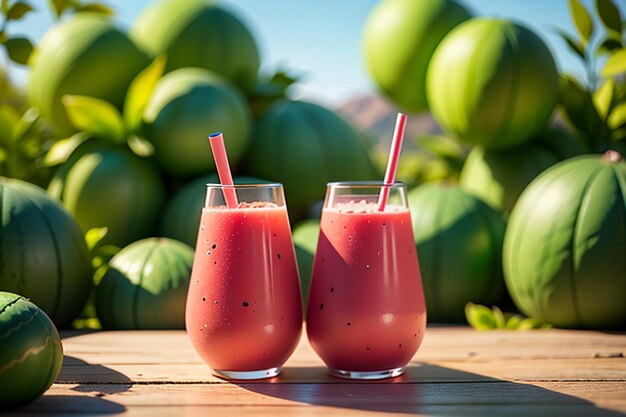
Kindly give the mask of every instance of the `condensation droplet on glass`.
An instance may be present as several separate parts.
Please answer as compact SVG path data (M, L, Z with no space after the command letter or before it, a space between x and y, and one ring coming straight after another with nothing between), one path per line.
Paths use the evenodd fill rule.
M391 313L387 313L383 315L381 319L383 323L387 325L392 323L393 322L395 318L393 314Z

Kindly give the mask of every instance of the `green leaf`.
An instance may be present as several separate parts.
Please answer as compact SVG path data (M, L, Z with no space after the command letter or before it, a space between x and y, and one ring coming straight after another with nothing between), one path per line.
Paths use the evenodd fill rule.
M614 107L609 115L607 122L610 127L615 130L619 129L622 127L626 126L626 102L622 102Z
M621 49L623 46L620 40L608 36L605 40L598 45L596 51L596 55L610 54L613 50Z
M54 143L45 156L42 164L47 167L55 166L65 162L80 145L91 138L90 134L86 132L79 132L68 138L60 140Z
M131 150L137 155L141 157L147 157L153 155L155 150L153 145L145 139L139 136L135 135L131 135L128 140L128 144Z
M612 139L613 143L609 147L609 149L613 149L619 151L622 155L626 155L626 126L623 128L619 128L612 131Z
M0 30L0 44L4 44L8 38L6 31L2 30Z
M19 20L23 18L25 14L35 9L26 2L18 1L11 6L6 13L6 21Z
M76 128L90 133L98 137L111 140L115 142L120 142L125 139L125 132L121 116L118 110L111 104L103 100L85 96L65 95L62 100L67 112L69 119Z
M137 132L142 122L143 114L154 89L156 84L163 74L165 66L166 60L165 56L159 56L146 68L137 75L129 87L124 106L124 121L129 132Z
M91 251L92 257L92 266L95 270L93 278L94 284L98 285L101 280L108 269L111 258L117 254L121 249L120 247L110 244L104 244L96 247Z
M611 56L608 59L603 68L601 73L603 77L612 77L626 72L626 48L622 48L622 49L612 52Z
M90 318L76 318L72 323L72 328L79 330L101 330L102 326L98 318L94 317Z
M287 93L291 86L307 78L308 74L304 73L294 73L287 69L279 67L271 77L264 77L256 83L254 90L249 97L249 101L252 112L255 117L258 117L266 112L273 102L286 97Z
M465 312L466 318L468 322L474 329L483 331L484 330L489 330L497 328L497 324L492 310L484 306L471 303L467 303L465 307Z
M602 86L595 91L593 95L593 101L598 113L602 120L606 120L608 114L612 104L614 96L615 90L614 83L613 79L609 78L602 84Z
M27 65L30 56L34 49L31 41L26 38L22 37L13 37L6 40L4 44L7 50L9 57L12 61L22 65Z
M508 318L507 322L506 323L505 328L509 330L517 330L522 322L523 322L524 318L523 316L516 314Z
M546 329L551 327L551 325L542 322L536 319L532 318L526 318L519 324L518 329L519 330L543 329Z
M108 233L108 227L94 227L96 228L91 228L87 231L85 235L85 239L87 246L89 250L93 250Z
M585 62L584 46L569 35L565 32L557 29L556 32L566 43L570 50L577 55Z
M426 135L416 139L416 143L418 146L431 152L438 156L454 158L463 158L465 154L465 148L457 142L445 136L439 135Z
M9 0L0 0L0 5L2 12L6 17L6 15L9 9Z
M110 244L101 245L96 247L93 251L94 256L96 256L107 261L121 250L121 248L115 245Z
M582 88L579 83L569 76L562 76L560 82L560 92L559 101L569 122L585 135L588 140L593 141L598 131L601 127L602 121L594 105L592 97L590 93ZM595 146L595 143L589 143L592 150Z
M611 0L596 0L595 5L599 16L601 21L607 29L614 31L621 34L622 28L622 23L619 10Z
M36 108L30 108L26 110L22 116L15 125L13 134L15 142L19 142L23 140L32 130L36 123L40 119L40 114Z
M593 23L591 18L585 7L581 4L579 0L569 0L569 5L571 14L576 27L581 37L582 43L584 47L591 37L593 33Z
M0 144L1 144L8 148L13 148L15 144L15 127L19 120L19 115L14 108L7 105L0 105Z
M57 18L57 19L64 13L66 9L72 5L72 1L70 0L49 0L49 2Z
M115 14L114 10L106 5L98 3L87 4L78 6L75 10L78 12L89 12L96 13L108 16L112 16Z
M492 312L496 326L496 328L500 329L504 329L506 324L506 321L503 313L500 308L496 306L492 306Z

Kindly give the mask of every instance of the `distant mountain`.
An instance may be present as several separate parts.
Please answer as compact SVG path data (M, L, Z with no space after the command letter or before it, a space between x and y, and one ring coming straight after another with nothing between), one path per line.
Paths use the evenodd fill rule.
M397 114L399 110L392 104L381 96L365 95L348 100L336 110L357 129L373 137L376 146L381 146L387 149L390 143L393 132ZM441 130L429 112L416 115L409 115L405 135L407 142L413 143L413 139L417 137L432 134L440 134Z

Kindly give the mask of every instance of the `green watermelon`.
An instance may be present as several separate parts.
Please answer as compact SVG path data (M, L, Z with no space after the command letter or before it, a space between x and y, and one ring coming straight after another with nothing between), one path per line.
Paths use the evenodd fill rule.
M84 151L79 151L63 164L54 176L48 188L48 193L61 201L68 210L73 214L84 231L94 227L108 227L108 232L103 241L122 246L151 234L155 228L159 212L165 196L165 188L159 175L151 163L123 149L112 149L101 147L92 147Z
M293 230L292 237L300 275L302 294L302 304L305 310L307 305L313 265L320 231L320 224L319 220L309 219L301 222L296 225Z
M109 19L95 14L80 13L73 16L68 20L54 26L42 39L32 61L28 87L28 94L31 104L39 108L42 115L48 120L59 135L67 135L77 131L69 120L61 100L63 96L69 94L90 96L105 100L121 108L125 98L127 89L133 79L150 61L147 55L139 50L126 34L115 28Z
M406 0L384 0L377 5L368 17L363 36L364 53L368 71L373 80L381 91L399 107L410 112L417 112L427 110L426 87L426 77L428 65L435 49L448 32L471 17L469 12L455 0L430 0L426 1Z
M464 320L464 308L467 302L490 304L503 300L504 292L501 257L505 225L501 217L485 203L455 186L440 184L427 183L409 192L408 197L424 289L429 320L444 322L459 322Z
M96 288L95 299L96 312L103 328L119 330L132 329L185 329L185 307L188 287L194 255L193 249L183 243L168 238L147 238L133 243L122 250L111 259L108 270Z
M463 189L481 198L497 210L509 213L523 190L541 172L560 161L584 153L581 143L569 134L559 129L551 128L538 135L532 142L505 150L488 150L479 146L475 147L470 153L463 167L460 177L460 184Z
M327 181L378 180L382 177L376 171L364 146L360 141L358 134L340 117L326 108L311 103L298 101L278 101L270 107L258 122L252 143L243 168L247 174L279 182L284 185L288 209L292 219L301 217L313 202L324 197Z
M250 111L243 95L220 76L207 70L195 68L175 70L163 77L156 86L145 112L145 137L154 145L157 162L169 176L177 178L188 178L216 170L207 137L211 133L218 131L223 132L231 166L236 167L248 146L251 118Z
M0 210L2 214L0 232L0 290L13 292L29 298L47 313L57 325L61 327L69 324L80 312L88 296L92 283L92 271L87 247L82 232L74 219L63 207L47 195L44 190L36 186L22 181L0 177Z
M567 160L552 167L536 178L522 194L511 214L505 237L503 258L506 283L513 300L524 314L561 327L580 328L615 328L626 324L626 180L626 165L617 152L609 151L604 156L586 155Z
M427 75L427 95L432 114L443 129L453 136L471 145L481 145L488 149L500 149L512 147L528 141L546 126L556 104L559 89L558 72L550 51L543 41L529 29L509 20L490 18L474 18L460 25L448 34L437 48L431 60Z
M6 292L0 292L0 410L13 408L28 403L43 394L53 383L60 371L63 359L63 350L60 338L56 328L50 319L42 310L22 296Z
M132 38L147 51L155 56L163 54L167 57L167 71L187 67L198 67L214 71L221 74L245 90L249 90L255 85L260 64L259 50L253 36L245 25L232 12L207 0L166 0L158 2L144 11L138 18L131 31Z
M160 235L181 241L195 248L200 222L200 217L205 201L207 189L206 184L213 183L211 184L220 183L216 173L193 180L177 191L167 203L164 210L160 225ZM235 184L254 184L267 183L267 181L251 177L237 176L234 179Z

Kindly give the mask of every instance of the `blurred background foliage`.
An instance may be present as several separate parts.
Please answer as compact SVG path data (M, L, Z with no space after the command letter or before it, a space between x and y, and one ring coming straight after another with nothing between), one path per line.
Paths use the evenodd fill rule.
M311 77L307 70L283 65L261 74L258 42L243 20L227 7L200 0L156 2L140 15L128 32L114 22L115 10L106 4L84 0L51 0L47 3L23 0L0 0L0 49L7 59L30 70L27 86L16 85L8 67L0 62L0 175L33 183L45 189L71 212L86 235L95 275L92 279L97 286L113 255L129 243L162 233L178 239L197 227L198 216L205 189L189 190L208 178L215 178L206 134L223 129L236 177L283 182L295 235L302 227L308 240L320 215L326 182L336 180L380 180L386 165L396 112L405 110L410 116L397 178L419 195L420 187L440 184L430 190L436 200L452 192L459 197L459 223L475 217L497 219L470 227L436 227L435 238L451 242L467 242L496 234L489 228L504 229L511 210L527 185L544 171L566 158L587 153L598 154L610 149L626 152L626 27L621 11L612 0L594 0L592 7L578 0L567 0L577 35L556 31L569 49L585 66L585 79L558 72L549 50L533 32L510 20L477 17L461 3L453 0L384 0L372 11L363 29L365 64L380 95L351 98L335 109L293 99L293 89ZM494 41L483 45L504 62L529 62L542 69L547 88L525 85L545 110L544 115L527 103L514 103L507 71L477 62L473 68L478 76L494 76L492 82L466 84L472 93L447 90L435 75L449 70L460 84L470 65L458 65L455 54L444 55L467 24L513 34L528 48L508 49ZM464 299L453 306L457 317L465 312L471 324L484 328L538 328L544 326L539 317L524 320L521 316L479 306L481 299ZM27 19L34 9L48 7L56 22L38 45L7 30L15 22ZM502 283L501 239L494 239L484 255L498 264L490 278L495 286ZM301 271L309 271L314 248L295 242ZM76 326L97 327L92 297ZM387 22L379 17L388 8L400 8L398 21ZM440 264L453 262L459 251L438 251ZM498 117L499 105L514 108L517 117ZM517 64L511 69L521 80L533 70ZM470 121L463 131L452 119L462 113ZM515 309L504 289L499 304ZM411 207L414 218L433 206ZM483 261L468 257L468 269ZM526 136L515 126L532 126ZM62 53L54 49L60 42L67 46ZM392 48L402 39L406 48ZM468 126L485 118L489 123ZM469 46L478 44L467 36Z

